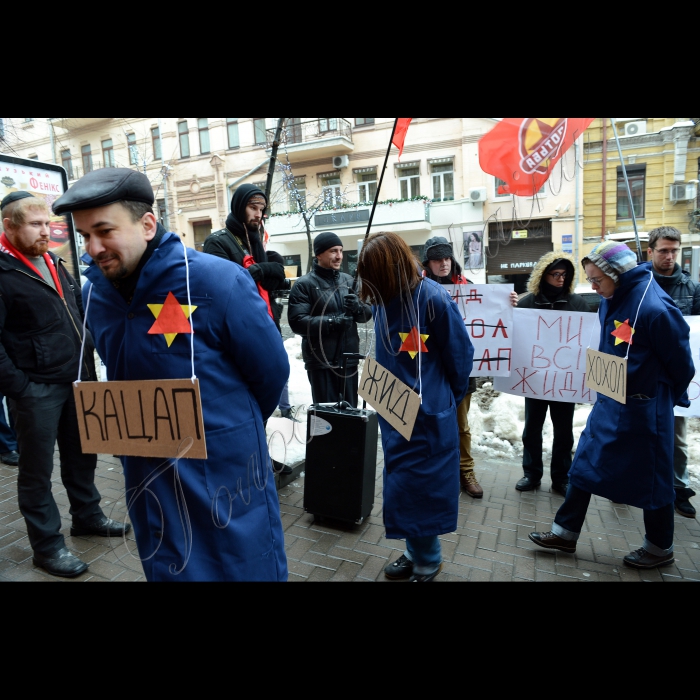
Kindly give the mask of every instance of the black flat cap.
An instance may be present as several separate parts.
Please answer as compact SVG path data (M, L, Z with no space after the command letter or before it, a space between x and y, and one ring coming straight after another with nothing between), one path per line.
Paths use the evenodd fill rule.
M134 170L123 168L106 168L91 172L84 176L53 204L53 210L56 215L61 215L72 212L103 207L121 201L143 202L150 205L154 204L154 195L152 187L146 175Z
M0 204L0 209L4 209L6 207L10 204L16 201L27 198L32 198L35 196L25 191L16 191L9 194L4 198Z

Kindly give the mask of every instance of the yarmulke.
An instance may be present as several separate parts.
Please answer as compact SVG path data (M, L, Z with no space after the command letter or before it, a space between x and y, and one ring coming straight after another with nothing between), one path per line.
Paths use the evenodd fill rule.
M154 195L152 187L146 175L140 172L125 168L104 168L87 174L74 185L61 197L53 205L53 210L56 215L60 215L76 211L91 209L102 207L121 201L140 202L153 205L154 201Z
M337 246L344 246L341 240L334 232L324 232L316 237L314 241L314 254L317 256L330 249Z
M605 241L595 246L586 256L581 263L585 266L585 262L589 262L597 266L601 271L612 279L615 283L619 283L619 276L635 268L638 263L637 257L631 249L625 244L614 241Z
M3 209L13 202L21 200L27 198L32 198L35 196L25 191L16 191L9 194L4 198L0 204L0 209Z

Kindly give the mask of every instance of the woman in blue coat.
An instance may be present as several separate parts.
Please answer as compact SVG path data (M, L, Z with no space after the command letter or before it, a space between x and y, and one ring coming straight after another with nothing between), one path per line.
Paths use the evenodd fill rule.
M678 308L654 280L649 262L638 266L635 254L624 244L605 242L595 247L582 262L588 279L602 299L599 311L601 330L599 351L617 357L627 357L626 404L599 394L579 443L569 475L569 486L565 502L558 512L551 533L531 533L530 539L541 546L574 553L591 494L643 509L646 532L643 547L623 558L625 565L646 569L673 563L673 519L675 495L673 485L674 405L688 406L687 389L695 373L689 343L689 328Z
M387 539L406 539L406 553L384 570L387 578L426 582L432 581L442 568L442 554L438 536L456 530L460 489L460 457L456 410L467 392L472 365L473 348L458 308L440 285L421 276L421 267L408 245L395 233L379 233L371 236L363 247L358 264L362 298L375 307L376 360L421 396L421 404L410 442L379 417L385 461L384 480L384 520Z

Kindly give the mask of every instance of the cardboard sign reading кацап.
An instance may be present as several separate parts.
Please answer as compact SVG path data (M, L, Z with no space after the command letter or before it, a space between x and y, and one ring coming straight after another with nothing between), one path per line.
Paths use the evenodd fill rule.
M149 457L166 459L181 456L190 459L207 459L199 382L188 380L155 380L151 381L83 382L73 386L83 453Z
M368 356L365 362L364 370L360 382L358 394L364 399L394 428L407 440L410 441L417 415L421 405L419 396L408 386L402 382L388 370Z

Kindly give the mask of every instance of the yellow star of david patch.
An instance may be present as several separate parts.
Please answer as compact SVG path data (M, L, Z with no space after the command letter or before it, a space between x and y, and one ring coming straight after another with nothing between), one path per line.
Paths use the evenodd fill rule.
M171 346L178 334L192 334L192 329L188 320L198 307L179 304L174 295L170 292L164 304L148 304L147 306L153 314L156 320L148 333L153 335L158 334L164 335L168 347Z
M411 359L415 359L416 355L420 352L427 353L428 349L425 343L428 339L430 335L418 334L418 330L415 326L410 333L399 333L402 343L401 347L399 349L400 352L408 352Z
M611 333L616 339L615 342L615 346L625 342L632 344L632 337L636 331L629 324L629 319L628 318L625 322L614 321L616 330Z

